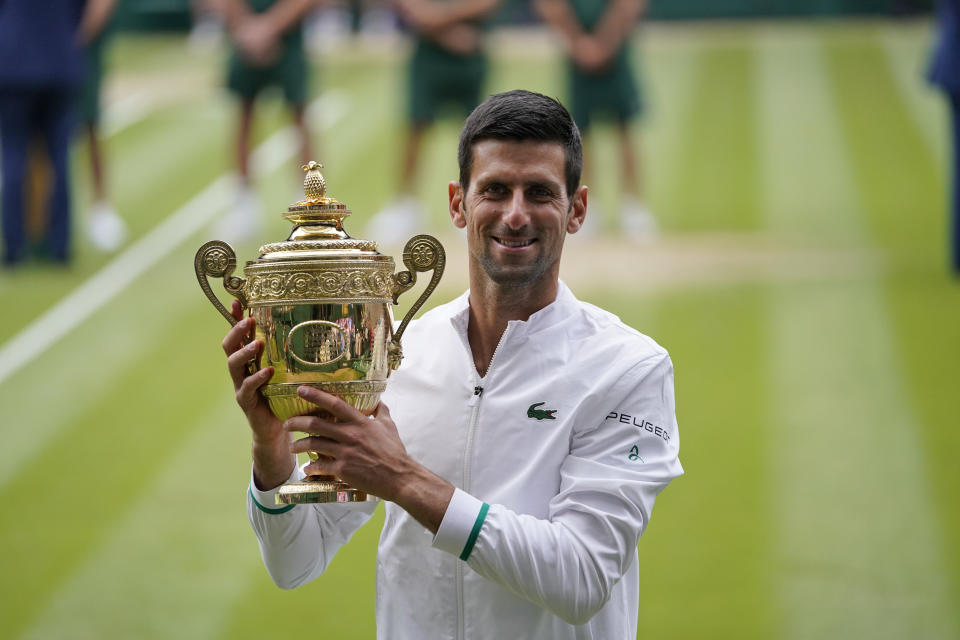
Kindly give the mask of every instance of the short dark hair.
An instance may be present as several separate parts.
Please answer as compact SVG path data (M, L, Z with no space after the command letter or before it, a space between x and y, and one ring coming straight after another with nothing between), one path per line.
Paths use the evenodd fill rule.
M490 96L469 115L460 134L458 152L459 180L464 191L468 188L472 166L474 144L483 140L557 142L563 147L565 156L565 178L568 198L573 195L579 185L582 171L583 156L580 132L566 108L557 100L541 94L524 90L514 90Z

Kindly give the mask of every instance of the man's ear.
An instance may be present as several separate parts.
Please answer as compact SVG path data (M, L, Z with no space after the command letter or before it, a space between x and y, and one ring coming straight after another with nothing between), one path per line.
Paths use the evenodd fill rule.
M463 229L466 225L466 218L463 209L463 190L459 182L451 181L448 185L449 212L454 225L458 228Z
M587 205L588 187L582 184L574 193L571 202L571 210L566 229L568 233L576 233L583 226L586 214Z

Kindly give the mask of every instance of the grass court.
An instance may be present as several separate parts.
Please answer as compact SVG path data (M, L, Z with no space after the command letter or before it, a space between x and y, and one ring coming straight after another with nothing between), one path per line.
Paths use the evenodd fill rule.
M641 546L641 638L960 638L960 422L957 412L960 371L960 283L946 269L947 119L943 103L921 78L931 36L928 22L828 22L650 24L638 41L649 106L641 135L650 203L664 230L658 243L635 246L615 233L616 157L610 132L596 132L591 199L606 211L600 234L569 238L562 276L581 298L610 309L669 349L674 360L684 475L663 494ZM219 344L228 326L203 297L192 271L193 255L229 202L234 107L221 89L221 53L190 54L182 37L118 35L112 48L106 122L111 192L133 235L125 253L97 255L77 232L75 265L66 271L35 266L0 277L0 549L0 638L264 638L316 632L328 639L374 638L374 570L379 518L358 532L322 579L291 593L274 588L261 564L244 506L250 459L248 430L234 401ZM346 46L317 59L313 119L330 192L355 211L346 228L356 236L393 191L403 114L402 50ZM257 189L270 221L258 242L236 247L241 261L255 257L256 245L285 237L289 225L279 215L297 195L296 163L281 103L261 102L258 120ZM441 123L427 142L418 192L428 206L429 227L448 247L450 269L430 303L451 299L466 286L462 237L446 221L446 181L456 178L455 141L459 122ZM562 96L563 71L555 49L539 36L497 35L490 92L522 87ZM89 199L84 156L76 149L76 221Z

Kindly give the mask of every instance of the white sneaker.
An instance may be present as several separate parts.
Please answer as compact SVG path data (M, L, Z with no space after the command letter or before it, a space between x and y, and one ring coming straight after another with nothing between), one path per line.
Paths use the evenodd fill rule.
M219 19L211 15L201 15L195 21L189 33L187 40L188 47L191 52L200 54L213 52L220 47L224 39L224 25Z
M646 206L640 201L634 198L624 198L621 210L621 221L624 230L631 239L640 242L648 242L653 240L659 235L659 229L655 218Z
M214 227L214 237L228 242L241 243L253 239L261 229L263 222L259 203L255 193L249 186L243 186L238 188L236 197L232 206L225 215L221 217Z
M124 242L127 236L127 225L110 205L104 202L97 202L92 206L88 216L87 227L87 233L90 243L98 250L104 252L112 252L118 249Z
M367 227L367 239L372 240L383 246L398 247L409 240L413 235L426 232L422 213L424 208L421 202L413 196L406 195L399 198L380 211L372 218Z

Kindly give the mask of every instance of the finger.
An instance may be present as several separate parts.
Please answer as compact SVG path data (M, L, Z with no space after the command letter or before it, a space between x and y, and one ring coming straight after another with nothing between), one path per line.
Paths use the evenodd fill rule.
M263 341L256 340L237 350L228 356L227 360L229 373L234 383L235 389L240 386L249 373L246 365L255 358L261 351L263 347Z
M343 426L328 420L314 416L298 416L290 418L284 423L283 428L290 432L299 432L317 436L321 436L333 440L339 440L339 433Z
M232 302L231 310L231 314L235 320L239 322L243 320L244 316L243 313L244 310L242 305L239 300L235 299Z
M322 391L308 386L303 385L298 387L297 391L300 396L309 402L313 403L329 412L335 418L343 422L364 420L366 418L360 411L337 396Z
M273 374L273 367L268 366L246 377L236 388L236 399L241 408L247 410L255 406L259 399L259 391L261 387L269 381Z
M252 335L255 325L255 320L251 317L247 317L237 322L227 333L222 343L222 348L228 356L244 345Z
M330 458L336 458L340 451L340 446L335 442L327 438L312 436L309 436L292 441L290 447L291 452L296 454L312 452L322 456L326 456Z

